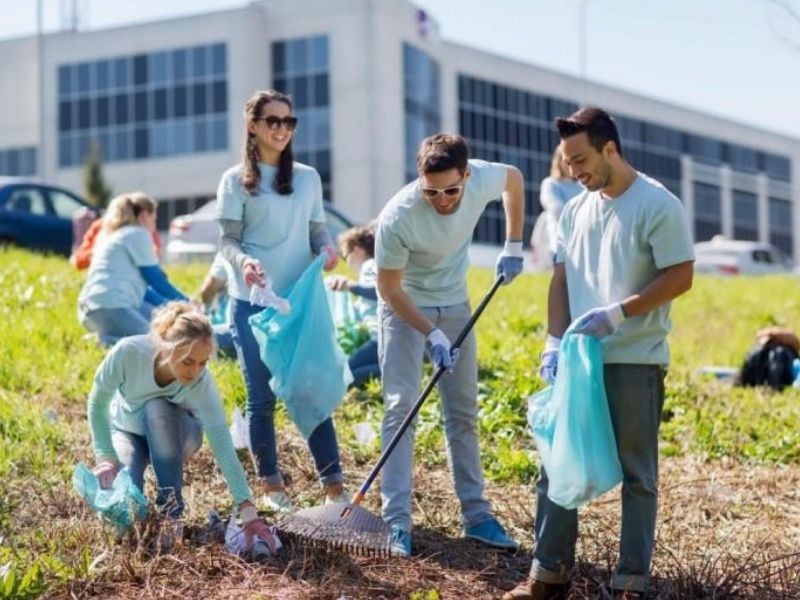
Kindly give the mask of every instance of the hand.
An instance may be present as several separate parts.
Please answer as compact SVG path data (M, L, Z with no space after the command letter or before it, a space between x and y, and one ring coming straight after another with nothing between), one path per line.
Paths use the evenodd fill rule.
M243 267L243 273L245 284L249 287L256 285L259 287L263 287L265 279L265 274L259 261L255 259L249 258L245 260Z
M506 241L504 248L497 260L496 267L496 275L503 278L503 285L507 285L522 272L523 266L522 241Z
M111 488L119 469L119 465L108 460L101 461L94 469L93 473L97 476L101 489L107 489Z
M580 334L591 335L599 339L604 338L614 333L619 325L626 317L623 311L621 303L618 303L604 307L595 308L582 315L577 321L573 332Z
M553 385L556 379L561 340L562 339L548 334L544 350L541 355L540 360L539 375L548 385Z
M245 535L245 541L244 550L247 551L251 550L256 536L268 546L271 555L275 555L278 549L276 541L277 537L267 525L260 519L254 506L248 502L240 508L240 513L242 521L242 529Z
M351 280L344 276L338 275L333 275L326 278L326 282L329 288L335 291L349 291L351 283Z
M328 245L321 247L320 254L327 254L327 259L323 267L325 271L329 271L333 269L337 266L339 258L337 250L333 246Z
M458 357L458 349L451 349L451 344L449 340L440 329L435 328L428 334L427 338L431 347L431 359L436 369L443 368L451 373Z

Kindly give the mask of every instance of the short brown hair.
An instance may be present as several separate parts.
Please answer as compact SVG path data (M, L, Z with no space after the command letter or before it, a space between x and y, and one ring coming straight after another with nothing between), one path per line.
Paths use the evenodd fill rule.
M426 138L421 142L417 154L417 165L419 174L443 172L453 168L457 169L462 175L467 171L468 149L465 139L459 135L450 133L439 133Z
M596 107L583 107L568 117L556 117L555 122L561 140L586 131L590 145L600 152L607 142L611 141L615 143L619 156L623 155L618 131L614 119L605 111Z
M362 248L370 258L374 258L375 236L375 220L365 225L353 227L341 233L338 238L340 252L346 257L355 248Z

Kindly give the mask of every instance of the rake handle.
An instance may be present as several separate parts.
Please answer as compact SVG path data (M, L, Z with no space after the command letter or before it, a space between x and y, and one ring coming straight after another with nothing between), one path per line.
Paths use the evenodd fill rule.
M358 505L362 502L367 492L390 455L407 429L418 413L421 407L436 384L445 371L444 367L439 367L421 393L388 444L382 452L377 462L358 491L353 496L351 504ZM496 279L493 285L481 301L452 345L451 349L458 349L504 280L504 276L500 275Z

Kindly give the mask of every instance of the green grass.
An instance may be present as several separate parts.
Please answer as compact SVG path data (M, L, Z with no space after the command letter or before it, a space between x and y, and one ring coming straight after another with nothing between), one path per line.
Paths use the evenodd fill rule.
M85 403L93 375L104 354L76 321L76 298L84 277L61 258L40 256L6 248L0 251L0 315L5 326L0 341L0 480L5 488L0 500L0 568L0 597L35 597L49 580L88 576L87 556L79 552L65 553L64 546L78 548L79 542L65 534L58 544L47 538L45 524L29 526L24 536L11 535L19 526L13 519L31 499L25 488L31 484L38 494L73 499L70 478L75 463L91 458L89 433L85 420ZM673 360L667 381L667 396L662 431L662 453L666 456L684 455L766 463L800 463L800 390L789 389L780 394L762 390L732 389L697 374L702 365L738 365L759 327L774 324L800 329L800 280L787 277L721 279L697 277L693 290L673 306L674 330L670 337ZM535 374L545 335L547 275L525 275L509 287L501 289L477 326L479 349L479 424L486 478L496 483L530 483L536 475L538 466L525 428L526 398L543 386ZM383 410L378 385L372 385L365 391L351 391L336 416L340 442L361 465L377 458L379 444L364 447L354 439L353 425L368 421L378 432ZM445 460L439 403L435 393L420 413L416 446L418 460L432 467L443 468ZM211 366L228 410L245 404L245 391L237 365L231 361L216 361ZM186 291L196 290L206 270L202 265L169 268L170 278ZM473 268L469 275L469 288L474 305L491 285L492 272ZM288 424L286 414L279 412L278 427Z

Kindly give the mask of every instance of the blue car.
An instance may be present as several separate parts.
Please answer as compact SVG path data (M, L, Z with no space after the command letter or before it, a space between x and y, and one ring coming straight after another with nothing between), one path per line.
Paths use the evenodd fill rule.
M0 244L10 244L26 248L68 256L72 247L72 217L75 212L83 208L93 209L85 201L71 192L61 188L44 184L33 179L10 177L0 177Z

